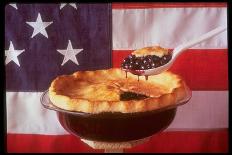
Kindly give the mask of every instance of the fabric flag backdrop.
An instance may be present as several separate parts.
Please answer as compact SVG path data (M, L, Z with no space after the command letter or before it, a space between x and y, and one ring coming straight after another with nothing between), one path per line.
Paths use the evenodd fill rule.
M10 4L5 6L5 51L7 127L7 152L103 152L103 150L94 150L77 138L71 135L62 128L57 119L55 112L43 108L40 103L40 96L49 86L52 79L61 74L68 74L80 70L92 70L119 67L122 59L136 49L147 46L156 45L171 49L184 42L207 32L221 25L227 25L227 3L126 3L96 4L61 3L63 4ZM190 102L178 108L176 116L171 125L163 132L153 136L149 142L130 149L125 149L125 152L228 152L228 60L227 31L189 49L179 57L170 70L182 76L192 91L192 97Z

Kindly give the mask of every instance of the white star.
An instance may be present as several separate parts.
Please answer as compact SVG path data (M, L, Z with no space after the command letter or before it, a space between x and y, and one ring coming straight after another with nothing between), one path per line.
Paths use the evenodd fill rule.
M69 3L69 5L76 9L77 9L77 7L75 3ZM61 3L60 7L60 11L65 5L66 7L67 3Z
M41 16L39 12L36 20L36 22L25 22L34 28L33 33L31 37L32 38L36 35L40 33L46 37L48 38L48 35L45 29L47 27L54 22L43 22Z
M9 50L5 50L5 54L6 58L5 62L6 66L9 62L13 61L14 62L20 67L20 65L17 57L26 50L22 49L24 50L15 50L13 45L12 41L10 41L10 45Z
M16 9L18 9L16 4L8 4L11 6L15 8Z
M70 39L68 42L67 50L63 50L57 49L57 51L63 55L64 55L64 57L63 61L61 65L63 66L68 60L70 60L76 64L79 65L79 64L76 58L76 55L82 51L84 49L73 49Z

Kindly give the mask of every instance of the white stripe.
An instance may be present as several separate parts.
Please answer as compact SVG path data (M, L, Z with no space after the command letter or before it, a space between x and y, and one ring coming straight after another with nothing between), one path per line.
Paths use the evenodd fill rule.
M48 110L43 107L40 102L40 97L42 93L28 92L6 92L7 116L7 133L19 133L38 134L57 135L64 134L68 134L60 125L54 111ZM183 105L178 108L176 116L173 122L170 126L168 130L172 130L173 129L178 130L201 129L209 129L228 128L228 91L193 91L191 100L187 104Z
M177 112L175 118L172 123L169 127L169 129L173 130L188 129L213 129L224 128L228 128L228 115L229 111L228 96L228 91L193 91L191 100L187 103L186 104L179 107L178 106Z
M113 50L127 50L136 49L157 44L163 47L170 48L174 48L178 45L195 37L197 37L219 26L223 25L227 25L227 8L223 7L219 7L215 8L212 7L208 8L162 8L140 9L125 9L113 10L112 14L113 26ZM227 31L226 31L210 39L192 47L194 49L227 49Z
M55 112L53 111L48 110L43 107L40 102L40 97L42 93L32 92L6 92L7 117L7 133L18 133L39 134L51 134L49 135L56 134L63 134L67 133L62 127L59 123Z

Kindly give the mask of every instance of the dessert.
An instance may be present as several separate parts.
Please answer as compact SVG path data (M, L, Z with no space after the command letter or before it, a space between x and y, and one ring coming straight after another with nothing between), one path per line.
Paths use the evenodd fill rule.
M122 65L120 66L124 69L133 70L143 70L155 68L163 65L167 63L171 60L172 56L168 49L163 48L159 46L154 46L152 47L147 47L140 49L136 50L130 55L124 59Z
M152 111L163 108L169 106L174 105L185 98L188 92L188 88L185 83L181 78L181 77L168 71L162 73L158 75L153 76L152 75L148 81L142 80L138 82L136 75L130 74L125 79L125 73L121 69L115 68L106 70L86 71L79 71L74 73L70 75L65 75L59 76L53 80L49 88L49 97L53 104L62 109L73 111L95 114L98 114L104 112L108 112L112 113L116 112L123 113L132 113Z
M72 74L59 76L53 80L49 88L48 93L50 106L55 107L59 121L63 128L69 132L83 139L107 142L122 142L140 139L150 136L167 128L173 120L176 114L177 106L186 103L190 98L189 89L181 77L168 71L162 73L151 77L148 81L144 79L137 81L137 76L129 73L127 78L125 78L125 72L118 68L113 68L107 70L85 71L79 71Z

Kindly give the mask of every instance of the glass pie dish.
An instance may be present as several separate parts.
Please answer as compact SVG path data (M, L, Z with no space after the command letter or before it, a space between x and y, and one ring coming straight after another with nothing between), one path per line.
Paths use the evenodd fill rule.
M149 137L157 133L162 131L168 127L171 123L175 117L178 106L183 105L189 101L192 95L190 89L188 89L186 97L182 100L175 104L158 109L150 111L142 112L126 113L116 112L102 112L97 114L65 110L58 107L53 104L49 99L48 90L43 93L41 97L41 104L47 109L55 111L57 115L59 121L63 128L72 134L82 139L97 141L112 142L122 142L135 140L144 138Z

